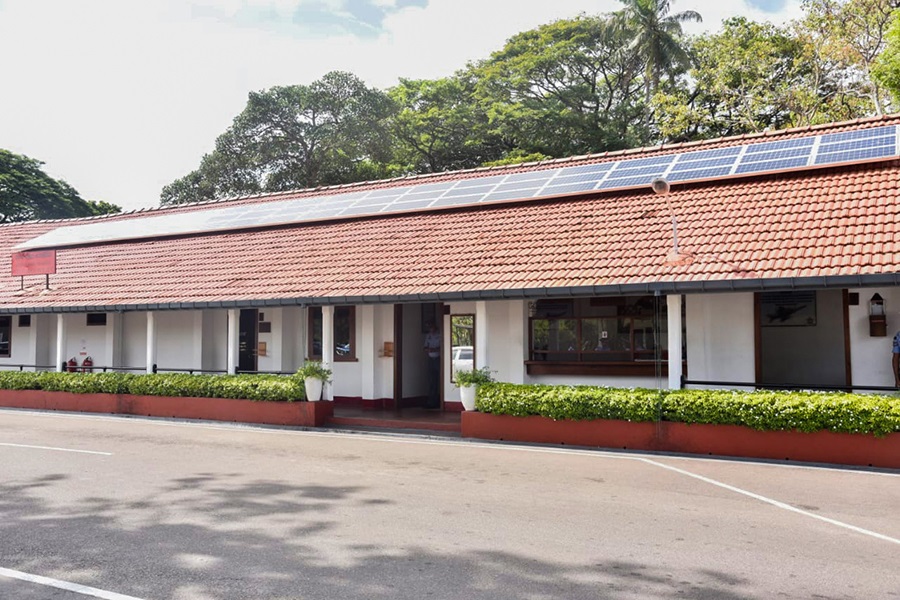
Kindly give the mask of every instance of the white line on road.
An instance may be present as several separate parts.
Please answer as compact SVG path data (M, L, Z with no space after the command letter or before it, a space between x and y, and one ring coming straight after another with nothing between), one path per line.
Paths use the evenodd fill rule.
M124 595L74 583L59 580L0 567L0 576L51 587L105 600L142 600L132 596Z
M900 545L900 539L895 538L816 514L797 508L789 504L766 497L695 473L649 459L641 458L642 462L675 472L704 482L754 499L788 511L793 512L862 534Z
M0 446L34 449L65 452L108 456L112 456L112 453L95 451L73 449L63 448L28 445L9 443L0 443Z

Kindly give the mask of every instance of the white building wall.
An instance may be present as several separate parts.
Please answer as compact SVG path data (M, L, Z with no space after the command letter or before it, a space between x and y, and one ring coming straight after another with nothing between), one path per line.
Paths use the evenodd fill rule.
M362 338L362 321L360 317L360 307L357 307L355 325L355 339L357 343L357 359L353 361L333 361L331 366L333 373L333 396L360 398L363 394L363 388L362 381L363 373L359 356L359 342ZM333 341L333 336L323 335L323 344L327 338ZM365 377L371 377L371 373L365 373ZM325 350L323 347L323 355Z
M37 330L34 316L32 317L31 326L27 327L19 327L19 314L12 314L11 319L10 344L10 357L0 357L0 365L43 365L36 359L37 347L38 343L37 336ZM26 370L34 370L32 367Z
M33 334L35 338L35 364L53 369L55 368L55 343L56 339L55 330L55 315L47 314L32 315L32 327L34 330Z
M74 357L80 366L85 358L91 356L94 366L112 366L113 360L113 348L107 344L108 329L111 315L107 314L107 326L90 326L86 324L87 314L83 313L64 314L64 320L66 331L66 345L64 355L66 361Z
M685 295L687 358L687 378L691 380L750 382L755 382L755 366L754 293L727 293L723 294Z
M123 315L122 367L134 368L136 372L146 370L146 357L147 315L143 312L128 312Z
M159 369L178 369L182 370L202 368L201 349L197 347L196 339L194 332L197 325L195 319L195 311L159 311L155 313L157 333L157 364Z
M227 365L227 310L204 310L202 316L202 338L203 342L201 352L202 370L225 372Z
M282 312L282 308L261 308L259 312L263 317L261 320L271 323L271 331L267 333L263 332L258 332L258 342L264 342L266 345L266 356L258 356L257 365L257 370L264 371L281 372L283 369L283 360L284 354L283 345L284 337Z
M859 306L849 306L849 328L852 381L853 386L894 386L894 380L892 372L892 338L900 329L900 288L866 288L848 290L860 294ZM887 324L887 335L883 337L870 337L868 313L870 299L876 293L880 294L884 300Z

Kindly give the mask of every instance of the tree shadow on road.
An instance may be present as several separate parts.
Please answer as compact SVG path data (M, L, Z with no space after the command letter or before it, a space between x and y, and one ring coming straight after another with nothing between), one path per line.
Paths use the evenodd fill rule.
M365 543L336 534L336 526L345 503L382 504L389 500L367 497L367 490L358 486L291 485L275 481L232 482L229 475L203 474L173 481L154 495L123 503L103 495L82 500L61 511L43 498L66 476L52 475L0 486L0 566L57 578L152 600L297 599L361 600L442 598L539 599L627 599L644 597L731 600L746 598L747 583L730 575L700 567L686 575L661 566L624 560L574 566L533 559L539 552L540 539L527 554L490 551L440 551L422 545L402 547Z

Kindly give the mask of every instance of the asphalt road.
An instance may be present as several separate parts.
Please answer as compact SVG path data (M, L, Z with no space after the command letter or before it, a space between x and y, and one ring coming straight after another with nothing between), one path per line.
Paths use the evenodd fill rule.
M0 410L0 599L108 600L331 599L635 599L900 598L900 473L473 443L465 441L362 434L311 432Z

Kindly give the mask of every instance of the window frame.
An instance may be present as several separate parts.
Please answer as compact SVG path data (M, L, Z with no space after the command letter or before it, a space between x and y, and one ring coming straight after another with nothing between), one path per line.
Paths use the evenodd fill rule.
M349 352L345 355L340 355L335 348L333 362L357 362L356 343L356 305L341 305L335 306L332 337L336 347L338 342L337 335L338 318L339 310L347 311L349 342ZM307 355L310 360L322 360L321 345L323 336L322 325L322 306L308 307L307 314ZM315 346L317 329L320 353L315 353Z
M0 315L0 334L5 332L7 340L1 343L6 345L6 350L4 353L0 344L0 358L11 358L12 354L12 338L13 320L11 315Z
M533 375L655 375L660 366L664 375L668 373L668 331L660 341L659 362L657 362L657 349L638 350L636 342L637 334L635 323L646 319L657 320L657 314L648 314L644 311L631 311L617 308L614 315L589 314L588 310L580 310L576 299L549 299L549 312L558 312L554 315L530 315L528 319L528 358L525 362L527 373ZM601 350L585 350L584 321L607 319L616 321L617 327L624 322L628 322L628 350L619 349ZM536 350L534 335L536 321L574 321L574 350ZM628 306L628 299L638 301L653 296L620 296L620 297L589 298L590 306ZM664 303L659 317L663 324L659 331L664 331L666 322ZM591 357L601 356L605 353L617 356L603 360L590 360ZM547 360L550 355L565 356L565 359Z

